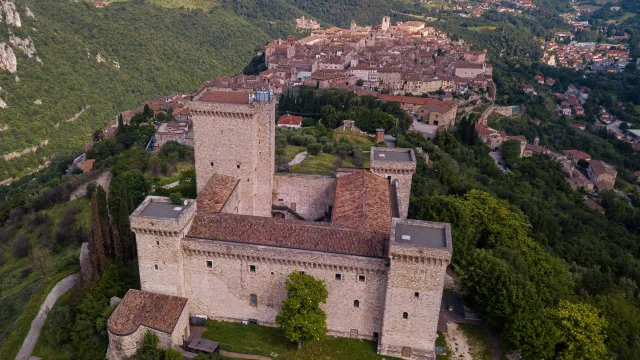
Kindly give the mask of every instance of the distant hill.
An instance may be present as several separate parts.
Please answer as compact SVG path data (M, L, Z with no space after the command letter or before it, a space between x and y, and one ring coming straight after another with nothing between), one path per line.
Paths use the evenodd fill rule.
M66 0L0 0L5 6L17 10L8 16L1 13L0 19L15 19L10 22L0 20L0 101L7 108L0 108L0 180L23 175L57 154L79 151L96 129L103 129L120 111L138 106L142 101L174 92L191 92L204 82L221 74L239 73L255 54L255 50L272 38L261 28L236 15L228 8L216 7L209 11L164 8L138 0L112 3L103 8L95 8L92 3L79 3ZM15 54L16 70L12 72L10 61L3 66L3 52L5 61ZM16 13L20 20L20 27L15 23ZM75 119L74 115L91 105Z

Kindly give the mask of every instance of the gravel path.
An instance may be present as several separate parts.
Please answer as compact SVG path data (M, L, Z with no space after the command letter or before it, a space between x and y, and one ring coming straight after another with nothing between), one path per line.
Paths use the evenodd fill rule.
M295 156L293 160L288 163L289 166L294 166L300 164L307 156L307 151L306 151L299 153Z
M19 352L15 359L18 360L25 360L29 359L34 349L47 316L47 312L52 308L58 299L78 282L79 278L79 274L74 274L68 276L56 284L46 298L34 320L32 322L31 327L25 339Z

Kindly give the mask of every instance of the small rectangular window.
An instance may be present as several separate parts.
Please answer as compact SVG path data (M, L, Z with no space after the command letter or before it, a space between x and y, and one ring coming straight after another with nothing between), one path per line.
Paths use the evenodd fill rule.
M248 324L253 325L258 325L258 320L256 319L248 319Z
M364 275L358 275L358 281L361 282L366 282L366 276Z
M206 263L206 267L208 268L212 268L212 264L213 264L211 260L207 260Z
M403 312L403 316L402 314L403 319L408 319L408 313L407 312Z
M415 292L414 295L415 298L419 298L420 295L419 292Z
M156 245L159 246L159 241L156 241Z
M155 271L156 270L158 270L159 269L157 264L154 264Z
M342 275L340 273L336 273L335 276L335 280L341 281L342 279Z
M214 162L210 162L210 166L213 167L214 166Z
M237 164L237 169L240 169L240 164Z
M249 268L250 272L254 272L255 274L256 270L256 265L250 265Z
M257 306L257 295L255 294L251 294L250 297L250 305L253 306Z
M412 350L411 347L402 347L402 351L401 352L403 357L411 357Z

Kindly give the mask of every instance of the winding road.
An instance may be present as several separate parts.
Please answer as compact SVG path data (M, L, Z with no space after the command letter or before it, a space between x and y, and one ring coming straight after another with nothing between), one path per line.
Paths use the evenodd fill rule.
M42 328L45 322L47 316L47 312L52 308L58 299L78 282L80 278L79 274L72 274L63 279L55 285L42 304L38 313L34 320L32 322L31 327L15 359L18 360L26 360L30 358L36 344Z

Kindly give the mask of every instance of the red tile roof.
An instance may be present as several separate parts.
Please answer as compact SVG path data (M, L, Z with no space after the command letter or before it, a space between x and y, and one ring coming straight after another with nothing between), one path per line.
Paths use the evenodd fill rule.
M94 159L87 159L85 162L85 166L83 170L83 173L87 173L91 171L92 170L96 160Z
M588 154L578 150L564 150L563 153L564 154L570 157L573 157L576 161L579 160L583 159L588 161L591 160L591 156Z
M451 101L443 101L434 99L406 96L400 96L383 94L379 94L378 97L385 101L393 101L403 103L407 103L417 105L428 105L435 106L452 107L456 106L456 103Z
M196 100L198 101L220 103L246 104L249 104L249 92L225 91L208 91L202 95Z
M284 115L279 118L278 123L280 125L296 125L300 126L302 123L302 117L300 116Z
M288 248L371 257L383 257L383 244L384 238L371 232L346 227L334 224L243 215L222 213L208 214L199 212L195 216L187 237L197 239L214 240L243 243L258 245Z
M166 295L148 292L134 289L130 289L109 318L107 322L108 330L113 334L121 336L128 335L136 331L140 326L144 326L171 334L175 327L189 299L180 297Z
M212 177L204 188L198 195L197 200L197 204L198 210L209 213L216 213L221 211L228 199L235 190L239 180L235 178L228 176L216 173Z
M367 171L358 171L351 174L338 177L336 184L335 198L332 219L332 223L365 230L369 230L382 236L389 236L391 228L391 208L390 204L388 184L386 180Z

